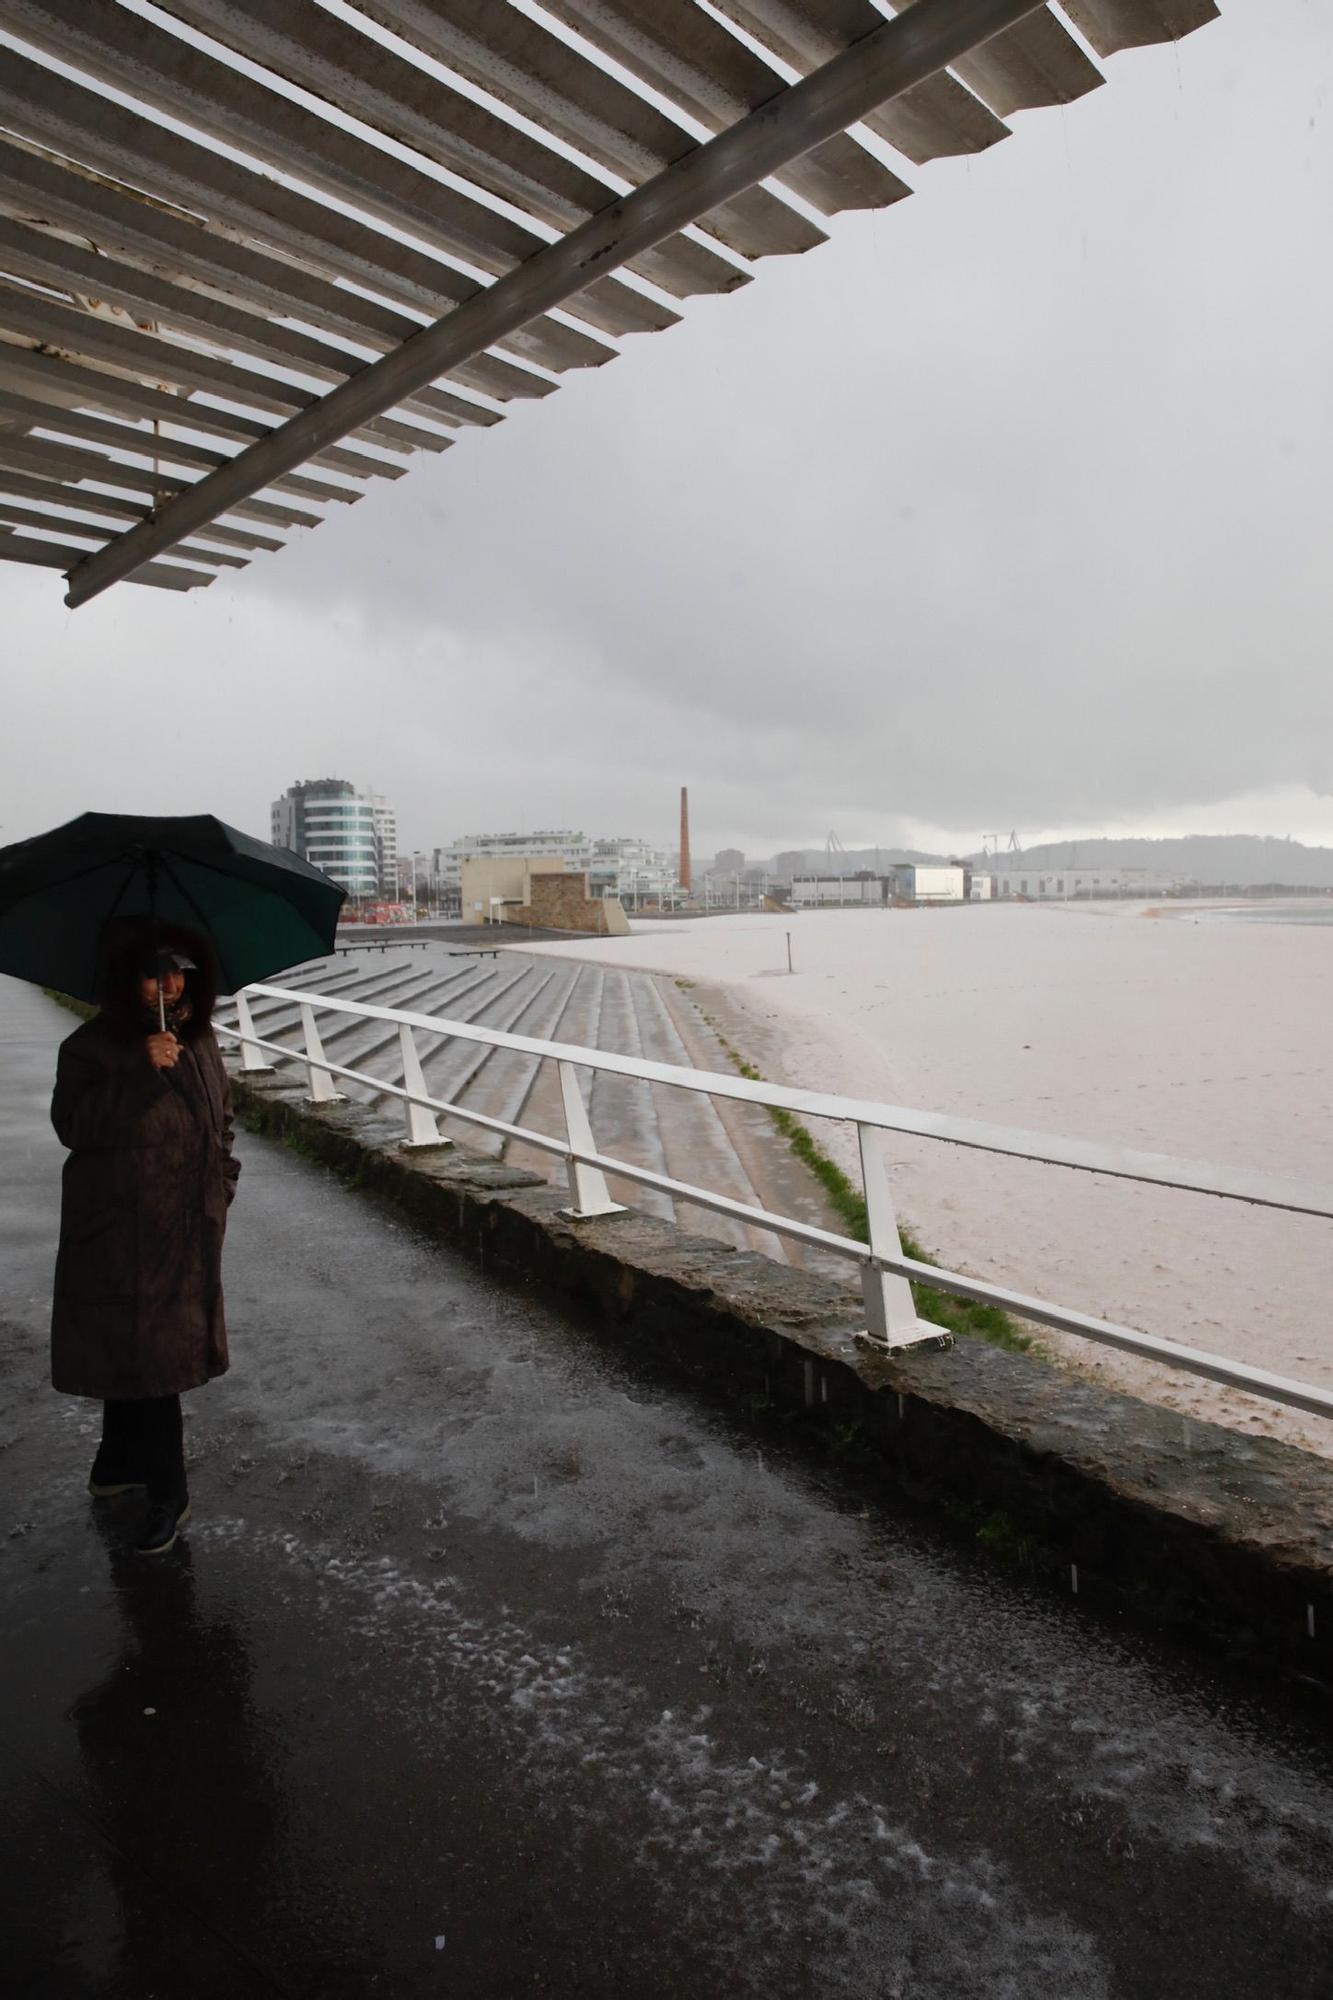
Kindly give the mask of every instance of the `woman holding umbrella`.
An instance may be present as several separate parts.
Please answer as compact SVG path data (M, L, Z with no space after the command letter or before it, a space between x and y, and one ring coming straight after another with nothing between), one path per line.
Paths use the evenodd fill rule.
M149 1507L140 1547L148 1555L169 1550L188 1511L179 1396L227 1369L220 1275L221 1241L237 1176L226 1078L209 1020L219 976L227 993L333 950L345 891L315 866L207 815L145 816L90 812L46 833L0 850L0 971L100 1006L100 1012L62 1044L51 1116L67 1147L53 1325L54 1387L104 1402L103 1436L89 1485L97 1497L144 1487Z
M228 1369L220 1258L227 1215L238 1177L226 1076L210 1023L216 988L208 940L175 926L140 924L109 940L100 1011L62 1043L51 1112L56 1133L67 1147L52 1329L52 1380L57 1391L103 1401L103 1433L88 1485L98 1498L144 1488L148 1506L139 1551L150 1556L169 1551L189 1511L180 1397Z

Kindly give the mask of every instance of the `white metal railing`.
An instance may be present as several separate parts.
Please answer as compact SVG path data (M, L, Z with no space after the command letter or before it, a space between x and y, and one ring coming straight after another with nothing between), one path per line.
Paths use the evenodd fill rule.
M311 1102L340 1102L334 1077L356 1082L402 1102L408 1146L447 1146L437 1123L442 1113L563 1159L573 1202L567 1214L578 1221L625 1212L609 1195L607 1174L844 1258L859 1267L867 1320L864 1341L895 1352L941 1341L940 1330L916 1318L910 1284L998 1307L1022 1318L1323 1416L1333 1416L1333 1392L904 1256L878 1136L890 1130L989 1152L1324 1219L1333 1219L1333 1187L1101 1143L1073 1140L953 1116L798 1089L499 1031L482 1025L258 983L236 994L237 1025L217 1024L218 1032L239 1045L243 1072L272 1072L264 1054L305 1065ZM869 1240L865 1243L601 1153L596 1145L577 1077L581 1068L856 1125ZM416 1035L462 1040L556 1062L566 1131L559 1138L435 1096L426 1089ZM315 1011L397 1027L403 1076L401 1085L328 1058L319 1033ZM298 1010L303 1040L299 1049L258 1034L250 1004L255 998L281 1003Z

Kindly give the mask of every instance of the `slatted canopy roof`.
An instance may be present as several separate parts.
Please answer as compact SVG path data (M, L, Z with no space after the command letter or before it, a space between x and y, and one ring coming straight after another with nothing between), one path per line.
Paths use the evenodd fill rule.
M901 0L897 12L872 0L15 0L0 0L0 558L62 570L75 606L123 578L179 590L199 586L404 471L413 451L442 452L465 430L493 426L517 403L554 393L564 373L608 362L628 336L671 328L681 300L744 286L759 259L803 253L825 240L821 217L889 206L911 192L905 174L939 157L980 152L1006 137L1014 113L1074 100L1103 82L1096 58L1181 37L1217 16L1213 0Z

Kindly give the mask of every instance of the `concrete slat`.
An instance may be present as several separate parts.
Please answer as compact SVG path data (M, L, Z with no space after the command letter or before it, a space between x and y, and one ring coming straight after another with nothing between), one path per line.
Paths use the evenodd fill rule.
M296 369L316 379L336 383L363 365L366 357L282 325L271 316L255 314L175 285L164 277L121 264L114 257L0 216L0 269L25 281L55 287L120 308L141 323L144 319L230 351ZM451 425L492 420L495 413L428 389L405 401L401 408Z
M862 122L916 165L935 158L977 153L1009 135L1007 126L947 71L913 88ZM880 26L884 17L870 0L717 0L719 10L803 75Z
M49 535L71 535L100 544L112 538L119 531L113 525L81 521L71 516L45 513L0 497L0 520L13 526L31 529ZM218 550L212 550L193 544L181 544L176 551L180 556L215 567L245 568L249 558Z
M233 161L8 49L0 73L0 121L12 132L88 166L187 214L204 214L213 234L231 235L241 249L264 245L329 280L347 279L432 318L482 291L479 282L425 251L269 179L259 177ZM609 351L585 333L542 314L506 338L504 346L553 368L590 365L590 350L603 360ZM679 317L669 312L664 325Z
M1073 101L1105 82L1099 70L1048 7L1042 9L988 41L952 66L957 76L1003 119L1021 110L1051 106Z
M102 443L120 452L136 454L160 462L207 470L225 463L227 455L191 441L182 440L161 431L152 431L95 415L83 410L23 396L0 386L0 420L10 418L17 428L52 430L76 442ZM358 499L360 489L331 487L327 482L298 478L290 481L290 489L321 501ZM282 544L261 539L253 545L277 548Z
M135 504L125 499L87 491L76 481L63 482L10 470L0 475L0 486L13 495L83 508L130 523L144 519L148 510L144 503ZM293 512L261 501L253 501L229 511L276 526L317 525L319 517L293 518ZM217 539L213 523L194 529L196 537Z
M109 0L5 0L0 18L30 45L87 76L295 178L391 229L407 232L440 253L497 278L535 253L545 240L521 224L328 121ZM605 276L569 301L569 310L610 334L656 330L671 322L656 311L652 301L618 279Z
M264 0L165 0L169 12L243 56L296 83L338 109L559 231L575 225L615 200L616 188L384 45L306 0L289 0L279 14ZM732 290L737 280L734 265L692 240L679 234L625 266L677 297Z
M238 410L219 410L141 383L108 367L85 366L60 354L44 354L0 341L0 385L65 410L88 404L94 409L181 426L182 430L199 430L246 443L269 434L271 426ZM296 474L286 474L271 487L278 492L300 492L318 500L359 500L360 492L356 486L334 486ZM339 471L354 472L365 455L334 446L307 462ZM261 517L313 529L323 517L297 508L273 507ZM403 469L388 460L384 479L401 475ZM225 455L218 453L218 464L229 464ZM221 512L245 512L241 505ZM0 279L0 299L5 288Z
M185 390L215 395L280 418L320 401L316 393L274 377L156 337L132 325L116 322L5 284L0 277L0 329L31 338L87 359L143 376L158 384L173 383ZM444 441L435 434L395 418L376 419L351 434L355 437L400 450L443 448ZM338 447L340 467L357 477L380 476L382 461Z
M1061 0L1066 14L1100 56L1108 56L1126 49L1180 39L1219 17L1219 10L1214 0Z
M104 514L109 511L100 498L59 482L48 482L35 477L26 489L26 497L44 500L53 505L75 506ZM217 524L210 524L195 530L196 538L254 551L275 552L285 545L275 537ZM143 517L143 508L126 502L118 518L134 521ZM0 426L12 414L10 400L0 395ZM11 488L15 476L12 472L5 483Z
M18 223L39 216L30 233L50 247L44 257L52 269L57 245L66 270L75 268L64 255L72 246L50 224L95 237L97 251L83 250L99 278L98 296L108 296L109 275L119 268L117 303L145 294L128 289L146 279L179 295L174 302L155 290L159 310L181 326L195 325L204 337L219 339L230 322L217 306L259 321L267 334L278 335L277 320L297 319L325 334L347 338L380 354L419 331L422 322L335 286L291 264L250 251L138 197L62 167L0 137L0 215ZM500 401L545 397L557 386L547 378L490 353L459 369L451 379ZM598 360L612 359L615 349L600 348Z
M691 134L664 111L594 64L545 26L491 0L357 0L362 13L592 160L637 185L688 153L694 144ZM825 239L815 224L765 189L758 186L702 215L697 226L736 252L751 258L802 252Z
M901 120L901 149L911 158L923 157L911 148L930 132L920 130L921 109L928 104L948 117L967 118L968 126L979 135L983 130L964 104L968 91L999 121L1020 110L1070 102L1098 86L1105 79L1049 7L1040 9L953 64L953 76L936 77L899 100L867 118L866 124L897 146L900 142L893 129ZM723 9L737 19L752 14L756 17L755 31L774 46L774 28L789 41L796 42L795 23L816 15L834 39L829 55L869 33L884 17L865 0L733 0L727 0ZM893 12L904 13L915 0L894 0ZM987 144L1004 135L1002 126L983 140ZM954 143L939 150L974 150ZM764 32L757 26L760 16L769 24ZM960 92L958 80L968 87Z
M78 546L57 543L0 530L0 561L68 571L88 553ZM139 567L133 581L160 588L183 590L206 586L214 580L212 573L161 562L151 562Z
M0 390L22 394L61 410L88 407L141 421L164 423L247 444L266 435L271 427L256 418L183 399L111 371L84 366L63 357L0 342ZM361 496L361 488L330 485L301 473L286 473L274 479L267 490L327 501L356 502ZM316 525L322 517L297 509L282 510L269 505L263 517L291 525ZM318 454L306 463L337 469L341 460L337 452ZM219 465L227 463L227 455L218 453L210 460L191 458L181 462ZM170 458L164 438L162 456ZM238 505L225 511L244 512Z
M719 132L782 92L784 85L780 75L743 43L688 0L546 0L550 12L711 130ZM824 213L886 206L910 193L909 187L845 134L830 138L782 168L775 178Z

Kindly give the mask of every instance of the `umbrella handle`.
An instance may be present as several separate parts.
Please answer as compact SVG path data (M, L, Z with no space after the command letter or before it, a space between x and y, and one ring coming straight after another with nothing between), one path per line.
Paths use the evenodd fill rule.
M165 1017L165 1005L162 990L160 967L157 983L158 1008L159 1014L160 1030L163 1034L168 1031Z

